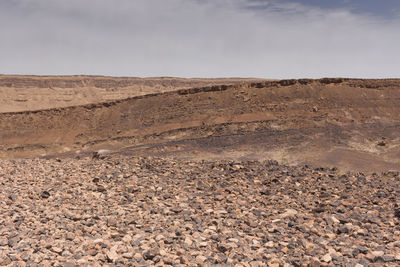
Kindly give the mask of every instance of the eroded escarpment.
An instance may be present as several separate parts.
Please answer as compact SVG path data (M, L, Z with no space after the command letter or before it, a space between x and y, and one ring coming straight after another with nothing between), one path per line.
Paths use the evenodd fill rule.
M317 80L308 79L253 82L244 84L197 87L169 92L151 94L95 104L27 112L1 113L0 117L1 139L0 148L2 157L14 157L38 155L52 155L62 153L80 153L102 149L132 151L136 153L165 154L196 158L207 158L218 155L241 158L275 158L281 161L294 162L311 162L365 167L372 166L374 162L384 168L398 167L400 156L400 112L398 103L400 99L400 80L364 80L333 78Z
M32 110L38 110L62 107L66 107L103 102L127 98L140 95L172 91L180 89L207 86L227 84L239 84L247 82L251 82L264 81L260 79L227 78L217 79L210 79L200 78L194 79L167 77L144 78L124 77L90 76L33 76L11 75L0 75L0 112L14 112Z

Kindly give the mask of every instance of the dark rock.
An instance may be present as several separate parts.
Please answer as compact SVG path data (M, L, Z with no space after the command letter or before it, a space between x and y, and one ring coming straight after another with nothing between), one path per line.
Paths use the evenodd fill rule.
M314 81L311 79L299 79L298 82L303 85L306 85L311 83Z
M226 255L222 253L218 253L218 255L217 253L213 259L215 264L219 264L226 263L227 259L227 256Z
M338 84L344 82L345 79L341 78L323 78L319 80L320 83L325 84L332 84L330 83Z
M295 85L297 82L298 81L294 79L291 79L287 80L283 80L279 81L279 84L282 86L286 86Z
M337 233L340 234L346 234L350 233L350 229L349 228L345 226L342 226L338 228Z
M269 195L270 193L271 192L267 189L263 189L260 191L261 195Z
M314 209L311 211L314 213L321 213L325 212L325 209L323 207L319 207Z
M131 186L127 188L127 192L130 193L135 193L141 190L140 189L140 188L132 186Z
M395 208L394 212L394 216L399 219L400 219L400 208Z
M172 211L177 214L182 212L184 210L180 207L178 206L174 206L176 207L171 208L171 212Z
M153 260L158 254L159 253L158 250L154 249L152 249L145 251L143 254L143 258L146 260Z
M99 185L97 188L98 193L99 192L102 192L103 193L107 191L107 189L103 186Z
M14 194L12 194L8 196L9 199L13 201L17 200L18 197Z
M386 146L386 142L385 141L381 141L376 144L379 146Z
M223 253L224 253L229 250L229 247L224 244L220 244L217 246L217 250Z
M50 197L50 193L47 191L42 191L42 193L40 195L41 198L46 199Z

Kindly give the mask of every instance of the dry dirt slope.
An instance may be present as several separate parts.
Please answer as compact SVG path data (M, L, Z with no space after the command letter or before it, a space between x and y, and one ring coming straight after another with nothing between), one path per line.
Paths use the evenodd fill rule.
M323 79L319 80L297 80L266 81L232 85L218 85L151 94L95 104L26 112L12 112L0 114L0 156L5 157L83 153L101 149L146 155L158 155L202 159L206 158L261 159L273 158L285 163L307 163L339 166L343 169L357 169L371 171L398 168L400 161L400 80L388 80Z
M157 93L186 88L214 85L242 83L248 81L260 81L260 79L241 79L237 78L217 79L191 79L164 77L156 78L138 78L118 77L92 76L30 76L8 75L0 75L0 112L9 112L35 110L64 107L122 99L130 97L152 93Z

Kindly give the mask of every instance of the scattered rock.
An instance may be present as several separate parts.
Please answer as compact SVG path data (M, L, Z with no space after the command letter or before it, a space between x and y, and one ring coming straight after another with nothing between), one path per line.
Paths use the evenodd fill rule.
M60 254L63 252L63 249L58 247L51 247L51 251L55 253Z
M281 214L281 216L279 217L284 218L291 218L296 216L298 212L296 210L292 209L287 209L285 213Z
M158 250L154 249L152 249L145 251L143 254L143 258L146 260L153 260L158 254Z
M229 250L229 246L228 246L224 244L220 244L217 246L217 250L223 253L227 252Z
M0 161L1 202L0 216L0 265L31 266L81 266L172 265L219 265L234 266L240 263L244 266L352 266L367 266L371 264L395 266L400 260L397 224L400 218L400 209L395 203L395 197L400 190L400 181L396 175L381 176L349 173L342 176L328 168L297 167L280 165L274 162L237 162L215 161L194 162L168 159L151 159L110 155L104 160L93 160L89 157L78 160L66 158L61 161L41 159L14 161ZM13 171L13 182L7 180L7 175ZM25 175L27 166L31 175ZM48 198L52 201L37 201Z
M50 193L47 191L42 191L40 195L41 198L46 199L50 197Z
M380 141L376 144L379 146L383 146L381 147L386 146L386 142L384 141Z
M330 254L326 254L320 259L324 262L329 263L332 259L332 258Z
M114 262L118 259L119 256L115 249L110 249L106 254L107 257L109 261Z

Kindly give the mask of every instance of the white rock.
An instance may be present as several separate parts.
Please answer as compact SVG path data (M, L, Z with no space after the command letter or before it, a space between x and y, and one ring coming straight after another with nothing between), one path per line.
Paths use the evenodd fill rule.
M332 215L331 218L333 222L333 223L337 224L341 223L340 222L336 217Z
M208 243L206 242L200 242L199 245L199 247L207 247Z
M383 251L373 251L372 254L373 255L376 257L381 257L385 254L384 253Z
M159 235L157 235L156 238L157 241L164 240L165 238L165 236L161 234Z
M320 259L323 261L327 263L329 263L332 259L331 255L329 253L325 255Z
M290 218L294 217L299 213L296 210L292 209L287 209L286 212L280 215L281 218Z
M130 243L132 239L133 238L129 235L125 235L122 239L123 242L126 243Z
M104 149L99 149L101 150L98 150L98 154L106 154L112 151Z
M184 242L186 245L190 247L193 243L193 241L189 238L187 236Z
M122 257L129 259L131 259L135 256L134 255L132 252L129 252L122 254Z
M265 243L265 246L268 248L273 248L275 245L273 241L268 241L270 242Z

